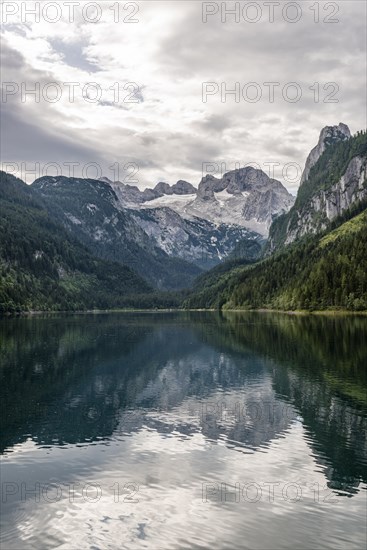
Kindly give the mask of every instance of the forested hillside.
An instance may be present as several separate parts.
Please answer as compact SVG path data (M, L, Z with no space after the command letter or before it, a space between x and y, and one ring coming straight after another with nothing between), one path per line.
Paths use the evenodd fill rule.
M308 236L259 263L240 268L229 269L214 279L211 272L202 277L193 294L185 303L186 308L265 308L287 310L319 310L328 309L367 310L367 204L360 203L333 224L334 229L316 236Z
M115 263L100 260L92 256L86 248L73 238L59 225L50 218L42 202L25 183L1 171L0 176L0 313L24 310L78 310L88 308L107 308L120 307L136 302L136 295L153 292L151 287L128 267Z

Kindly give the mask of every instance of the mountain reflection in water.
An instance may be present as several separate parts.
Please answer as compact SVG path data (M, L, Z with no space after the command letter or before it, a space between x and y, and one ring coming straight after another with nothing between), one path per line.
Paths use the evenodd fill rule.
M137 503L128 502L129 514L115 508L104 513L91 510L91 502L71 503L69 499L39 504L16 493L3 499L3 541L6 548L32 547L36 546L70 548L70 533L61 518L80 526L76 538L79 548L116 548L115 530L104 522L122 522L126 548L188 547L289 548L297 540L300 548L364 547L364 515L367 462L366 428L367 420L367 319L362 317L293 316L259 313L193 313L189 312L54 316L0 321L1 383L1 449L3 456L3 482L21 484L87 482L94 481L109 495L116 479L139 486ZM249 496L244 509L241 483L273 483L282 488L287 481L309 489L306 498L256 500ZM308 533L320 519L320 502L316 502L315 483L328 495L321 512L332 527ZM294 534L283 532L289 513L294 523ZM354 500L349 527L345 527L348 508ZM223 499L223 483L233 488Z

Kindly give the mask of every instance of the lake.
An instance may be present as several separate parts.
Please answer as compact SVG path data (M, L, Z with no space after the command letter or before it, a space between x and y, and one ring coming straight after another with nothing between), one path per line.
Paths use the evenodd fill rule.
M159 312L45 316L0 320L2 498L1 549L167 549L187 548L234 549L364 549L366 545L367 434L367 318L360 316L301 316L271 313Z

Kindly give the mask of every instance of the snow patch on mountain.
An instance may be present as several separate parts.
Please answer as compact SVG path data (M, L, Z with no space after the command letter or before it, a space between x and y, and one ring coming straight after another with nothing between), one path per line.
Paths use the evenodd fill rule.
M172 209L181 214L190 214L184 209L196 198L196 194L189 194L187 195L165 195L144 203L142 203L141 208L151 208L168 207Z

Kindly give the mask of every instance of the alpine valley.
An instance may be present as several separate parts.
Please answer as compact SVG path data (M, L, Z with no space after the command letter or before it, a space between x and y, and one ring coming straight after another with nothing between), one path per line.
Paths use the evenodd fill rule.
M260 170L250 167L233 170L218 178L206 175L197 186L181 179L173 185L163 182L145 190L105 178L99 180L45 176L28 185L11 175L2 172L0 180L0 313L10 313L33 310L74 310L131 307L247 308L367 310L367 133L363 130L352 136L347 125L341 124L322 129L318 143L307 158L297 197L293 197L279 181L270 178Z

